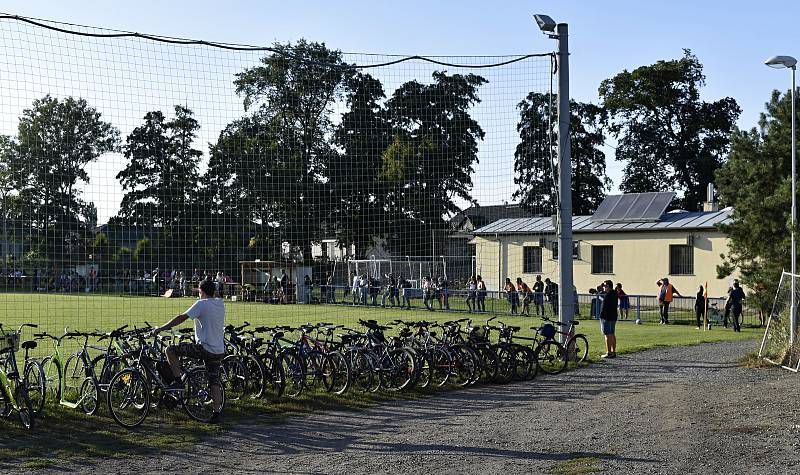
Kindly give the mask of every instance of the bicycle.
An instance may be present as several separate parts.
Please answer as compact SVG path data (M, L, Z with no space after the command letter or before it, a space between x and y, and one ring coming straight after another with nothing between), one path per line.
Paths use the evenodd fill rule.
M2 396L3 403L1 415L7 418L13 410L17 412L20 422L24 428L30 430L34 425L34 411L33 404L29 395L27 381L20 374L16 358L16 352L22 347L25 351L25 360L27 360L29 351L37 346L36 341L25 341L20 346L20 337L25 326L36 328L36 325L24 324L16 331L8 333L3 332L1 323L0 326L0 355L7 354L4 364L0 366L0 396Z
M189 417L200 422L209 422L213 414L211 388L209 384L207 370L202 362L196 366L184 369L184 389L170 389L168 383L163 379L158 367L167 364L162 360L156 360L151 353L153 347L144 339L144 330L134 330L134 336L139 340L139 348L127 353L124 357L130 358L133 364L114 375L109 384L106 401L112 418L121 426L127 428L135 428L143 423L152 407L151 403L152 385L155 385L162 396L172 398L178 404L182 405ZM225 392L224 385L220 385L221 399L221 411L225 403Z
M556 330L556 334L564 336L564 341L563 345L565 349L565 356L567 360L576 363L581 363L588 360L589 348L588 340L584 334L575 333L575 327L580 323L575 320L571 320L567 323L557 322L546 317L542 317L543 320L557 326L567 327L566 331L560 330Z

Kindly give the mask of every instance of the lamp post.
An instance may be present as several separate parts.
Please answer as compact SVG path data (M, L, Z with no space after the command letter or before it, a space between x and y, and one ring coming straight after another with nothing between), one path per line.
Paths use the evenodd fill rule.
M565 324L573 319L575 309L573 297L572 224L572 198L571 194L572 176L570 138L569 77L568 25L564 23L557 23L549 16L536 14L534 18L540 30L550 38L557 40L558 47L557 54L558 78L558 157L559 161L558 172L559 199L558 204L558 219L559 263L559 272L561 283L561 287L558 293L560 322Z
M795 77L797 60L790 56L774 56L765 61L765 64L770 67L780 69L787 68L791 69L792 82L791 89L791 191L792 195L791 202L791 267L792 279L790 317L790 349L794 347L796 336L797 321L796 294L796 247L795 230L797 222L796 189L796 114L795 99L796 81Z

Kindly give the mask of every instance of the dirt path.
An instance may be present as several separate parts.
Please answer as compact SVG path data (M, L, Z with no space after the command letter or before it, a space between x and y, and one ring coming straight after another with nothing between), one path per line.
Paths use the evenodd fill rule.
M74 470L135 473L167 472L402 473L677 473L681 472L724 473L800 473L799 375L775 369L750 369L737 366L737 359L754 348L754 341L652 350L604 361L558 377L539 378L529 383L471 388L417 401L396 401L362 412L330 412L313 417L293 417L287 424L274 426L242 425L206 443L173 454L119 461L110 467L70 467Z

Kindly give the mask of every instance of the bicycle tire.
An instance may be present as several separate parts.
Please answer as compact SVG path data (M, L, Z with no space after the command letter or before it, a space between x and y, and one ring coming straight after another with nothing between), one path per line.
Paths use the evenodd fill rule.
M589 345L587 338L582 334L576 334L567 342L567 354L570 360L575 363L582 363L588 361Z
M285 390L286 384L286 379L283 367L278 358L270 354L259 355L265 373L264 380L264 390L261 397L265 399L276 400L282 396Z
M106 395L106 400L109 412L116 423L123 427L130 429L137 427L143 423L151 408L151 403L150 399L151 393L150 385L145 376L137 368L126 368L114 375L111 380ZM131 408L132 417L128 418L124 412Z
M185 412L194 420L207 423L209 422L213 413L213 403L212 388L209 383L207 371L205 367L196 367L186 372L186 388L182 401ZM226 393L224 384L219 384L221 400L220 405L220 413L224 410L226 400Z
M448 382L452 368L452 361L453 359L449 352L441 348L434 348L431 350L434 367L432 374L432 384L437 387L443 387Z
M479 365L477 356L465 345L457 345L450 348L453 361L451 377L455 377L454 383L460 387L464 387L473 383L475 374L479 372Z
M86 376L84 371L79 367L80 360L76 354L71 354L65 361L62 373L62 377L64 380L64 389L67 393L66 395L62 394L61 398L65 400L69 397L74 397L73 401L77 401L80 385Z
M426 351L420 350L416 350L418 355L417 364L418 364L417 375L415 386L421 389L425 389L430 386L433 380L434 363L430 354Z
M79 397L81 410L87 415L95 415L99 408L99 396L100 390L95 380L91 377L86 377L80 386Z
M415 362L413 354L406 349L395 349L390 350L381 357L381 382L383 387L391 391L400 391L409 387L413 379L413 375L415 370Z
M230 400L240 400L246 397L248 393L248 377L246 368L237 355L229 355L223 358L221 365L221 370L222 382L226 389L226 393L228 393Z
M538 368L535 353L531 348L517 344L512 344L511 346L514 352L515 363L514 368L514 379L521 381L532 379L538 374Z
M23 380L28 389L28 394L31 400L33 409L35 414L39 414L43 411L46 400L46 385L43 367L39 361L35 360L29 360L25 367Z
M16 380L16 382L14 398L17 404L18 417L23 427L27 430L33 429L35 417L31 400L26 386L22 380Z
M261 359L252 354L246 354L241 357L242 362L244 365L247 372L247 395L252 399L259 399L264 395L266 380L266 370Z
M507 344L500 344L490 349L495 353L497 360L497 371L493 381L500 384L508 384L512 379L514 374L515 358L513 353Z
M298 353L293 350L284 351L279 356L285 379L285 386L284 393L291 397L296 397L300 395L305 388L305 381L306 377L305 368L305 363Z
M568 361L564 347L558 342L554 340L545 340L540 342L535 351L538 368L545 373L553 375L561 373L566 368Z
M375 370L371 359L364 351L357 349L352 349L348 351L350 361L351 375L353 386L363 393L369 392L373 385L375 374Z
M327 359L333 366L333 370L334 372L330 387L325 388L330 392L340 395L346 393L350 386L351 380L351 373L350 366L346 358L339 352L334 351L327 354Z
M58 404L61 398L61 389L62 369L59 364L54 361L51 355L42 359L41 363L44 369L46 393L54 400L55 404Z

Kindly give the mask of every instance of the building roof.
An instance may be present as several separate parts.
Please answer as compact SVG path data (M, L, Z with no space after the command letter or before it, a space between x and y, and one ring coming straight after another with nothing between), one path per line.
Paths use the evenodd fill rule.
M591 220L591 216L574 216L573 221L573 233L652 231L697 230L714 230L718 224L729 224L731 220L732 207L717 211L705 212L672 212L662 214L656 222L599 222ZM512 234L543 234L555 232L552 216L531 218L501 219L473 231L473 235Z
M536 215L529 210L524 208L518 204L507 204L505 205L472 206L458 213L450 219L450 224L453 229L462 230L471 223L472 229L484 226L501 219L526 218L530 218Z

